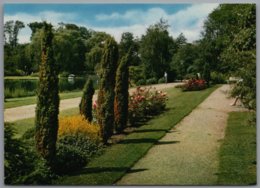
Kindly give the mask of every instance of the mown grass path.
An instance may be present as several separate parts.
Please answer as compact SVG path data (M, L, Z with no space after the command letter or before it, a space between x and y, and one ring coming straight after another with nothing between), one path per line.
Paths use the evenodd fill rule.
M179 89L173 88L167 90L169 98L167 105L167 111L151 120L144 125L138 128L132 133L126 136L122 141L117 144L110 146L105 150L104 154L92 160L84 169L62 178L54 182L54 184L63 185L112 185L123 176L126 172L131 173L137 173L147 170L142 168L138 168L130 169L134 164L147 153L147 152L154 144L161 145L169 144L168 141L157 141L161 138L174 126L186 116L198 105L214 91L218 87L216 86L205 90L193 92L181 92Z
M245 109L229 105L235 99L228 99L225 92L229 89L229 85L224 85L215 91L194 110L171 130L171 132L166 134L142 159L138 161L122 179L117 182L118 185L215 185L217 182L217 175L219 163L218 153L220 144L220 140L224 138L225 129L227 123L228 113L232 111L239 111ZM173 121L171 125L175 125Z

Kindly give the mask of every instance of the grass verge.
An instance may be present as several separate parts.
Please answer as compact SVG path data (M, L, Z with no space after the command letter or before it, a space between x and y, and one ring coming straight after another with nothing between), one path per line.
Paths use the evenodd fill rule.
M26 105L35 104L36 102L36 96L32 96L30 97L26 97L14 98L6 99L6 103L5 101L4 106L5 109L10 108L22 106ZM82 96L82 91L78 91L74 92L68 92L60 93L60 99L66 99L80 97Z
M226 130L225 138L221 146L219 154L220 159L220 163L218 177L218 184L223 185L256 185L256 127L248 125L248 121L247 121L251 114L250 112L233 112L229 114L228 124Z
M219 86L216 86L202 91L186 92L181 92L179 89L173 88L167 90L169 98L167 105L167 111L151 120L144 125L135 130L134 132L126 136L125 139L117 144L107 147L104 154L92 160L84 169L61 178L54 182L54 184L61 185L112 185L124 175L139 159L145 155L150 148L174 126L214 91Z

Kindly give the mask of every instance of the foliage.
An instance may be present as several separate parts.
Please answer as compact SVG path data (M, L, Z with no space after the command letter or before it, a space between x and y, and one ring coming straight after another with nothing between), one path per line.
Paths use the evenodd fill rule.
M210 75L212 83L215 84L222 84L226 83L227 79L225 75L221 73L215 72L211 72L211 75Z
M169 35L168 28L169 26L166 21L165 21L161 19L159 22L154 25L150 26L147 30L145 35L142 36L140 48L141 58L141 60L144 66L144 75L145 79L149 78L154 77L158 79L163 76L164 72L169 69L168 65L171 59L171 57L170 48L173 42L173 40Z
M150 78L146 80L146 84L148 85L155 84L157 83L157 79L154 77L152 78Z
M129 66L129 76L130 82L133 86L134 84L138 85L139 80L144 80L144 83L140 85L145 85L144 75L143 74L143 67L141 66Z
M58 140L57 147L57 155L55 163L55 172L59 174L68 174L74 171L82 168L89 162L92 157L100 151L101 147L101 145L94 140L93 140L85 135L85 134L78 133L76 134L70 134L63 136Z
M97 119L98 119L98 123L101 127L101 134L104 143L108 143L107 142L109 138L113 133L114 127L114 98L115 76L117 67L118 57L118 47L116 42L112 37L107 40L106 40L101 63L100 88L99 86L99 88L97 104L98 108Z
M189 80L182 86L182 90L185 91L196 91L205 89L207 87L206 82L205 80L201 79L191 79Z
M31 155L26 146L23 142L17 139L13 138L15 131L12 127L12 125L7 123L5 123L4 128L4 148L5 152L4 154L4 158L5 180L4 178L5 184L19 184L23 182L23 176L24 176L33 170L33 159L29 157Z
M201 46L203 49L202 59L206 62L210 62L210 69L219 73L224 73L243 78L243 83L237 88L244 97L243 104L247 107L254 110L256 109L256 37L256 4L222 4L209 15L208 18L204 25L205 30L203 34L203 39L201 42Z
M83 92L83 97L82 95L81 101L79 107L80 114L85 116L86 119L91 122L93 118L92 113L92 99L95 92L93 85L93 81L90 79L88 79L84 87Z
M152 116L160 113L164 110L166 106L166 102L167 98L166 93L161 92L163 91L158 91L154 88L150 87L148 88L144 88L138 87L132 94L129 99L129 107L128 111L129 115L129 121L131 125L133 125Z
M56 64L53 57L52 40L53 39L52 26L44 21L44 34L42 40L42 60L40 65L39 80L39 84L37 92L37 96L36 117L35 123L36 129L35 134L36 148L38 153L46 160L47 164L51 166L56 152L56 144L58 128L59 99L58 73Z
M160 84L165 83L166 79L165 81L165 77L163 77L158 80L158 84Z
M146 83L145 79L141 79L137 81L136 84L137 86L146 85Z
M68 135L72 135L79 134L79 133L94 140L98 142L100 140L100 136L99 134L100 130L100 126L93 123L91 123L84 118L83 116L79 115L75 115L73 116L69 116L61 117L59 120L59 126L58 133L58 137L62 137Z
M126 128L128 117L128 100L129 92L128 94L129 82L129 74L128 67L130 62L129 55L130 54L126 54L125 56L121 58L121 60L117 69L116 76L115 92L114 107L114 114L115 128L116 132L121 132Z

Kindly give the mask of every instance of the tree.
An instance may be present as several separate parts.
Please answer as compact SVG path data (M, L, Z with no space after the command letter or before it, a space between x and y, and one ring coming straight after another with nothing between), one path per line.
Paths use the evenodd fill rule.
M31 36L31 40L34 35L38 30L43 28L44 24L43 22L31 22L33 23L29 23L28 25L30 28L32 32Z
M90 122L91 122L93 118L92 113L92 99L95 91L93 85L93 81L90 79L88 79L84 87L83 91L83 95L79 106L80 114L85 116L86 119Z
M46 164L53 168L53 163L55 158L56 150L56 145L58 126L59 102L58 70L56 62L54 60L54 56L52 47L53 35L52 29L52 25L48 24L44 22L43 30L42 45L41 49L42 53L41 60L39 76L39 83L37 93L36 119L35 123L36 127L35 138L36 144L36 148L39 154L46 160Z
M128 98L129 94L128 91L129 83L128 85L129 77L129 72L128 67L130 62L129 61L129 54L126 54L121 60L119 65L117 69L116 76L115 96L114 104L115 120L115 128L116 132L122 132L127 125L128 113Z
M105 44L102 57L101 64L101 69L100 82L98 96L98 123L100 124L101 128L101 135L103 139L103 142L106 144L109 138L113 133L114 127L114 99L115 75L117 67L118 57L118 48L117 44L114 39L114 38L111 37L105 41Z
M15 23L12 19L11 21L7 21L4 26L5 39L6 43L8 41L8 42L12 48L16 47L18 43L18 35L20 30L25 27L23 22L22 22L18 20L15 21ZM8 37L8 40L7 39Z
M144 75L146 79L154 77L158 79L164 76L164 72L169 70L169 65L171 58L170 49L172 42L173 44L173 40L169 35L168 30L167 32L168 27L167 22L161 19L157 24L151 26L147 29L146 34L142 36L140 50L141 56L141 60L144 65Z

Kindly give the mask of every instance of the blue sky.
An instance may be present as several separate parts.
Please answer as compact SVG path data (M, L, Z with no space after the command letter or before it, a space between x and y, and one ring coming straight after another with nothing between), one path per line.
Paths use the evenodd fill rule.
M4 4L4 22L11 20L18 20L23 21L26 25L31 22L44 20L53 24L56 25L60 22L68 23L72 23L99 31L104 31L112 35L119 41L123 32L132 32L135 36L140 37L151 24L158 22L160 18L166 19L170 25L169 32L173 37L177 37L181 32L185 35L189 42L191 42L198 39L202 30L203 23L209 13L213 11L219 4L214 3L209 3L205 4ZM28 41L29 43L31 31L27 26L19 34L19 42L23 43Z

